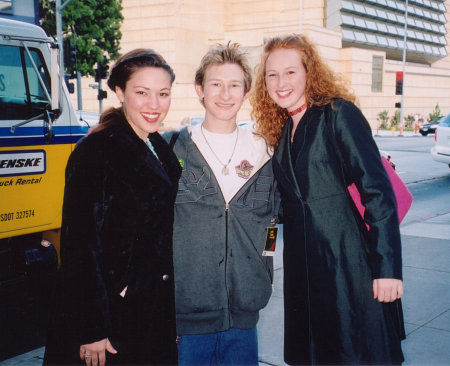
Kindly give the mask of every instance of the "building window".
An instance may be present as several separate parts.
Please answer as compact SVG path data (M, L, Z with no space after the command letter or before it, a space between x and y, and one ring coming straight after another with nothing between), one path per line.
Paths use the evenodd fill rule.
M416 45L417 50L422 53L425 53L425 50L422 44L418 43Z
M343 36L345 40L351 41L355 41L355 37L353 32L349 30L344 29L342 32L343 32Z
M405 17L406 5L404 1L396 0L341 0L341 31L353 29L352 37L348 34L343 37L343 47L357 46L363 44L386 51L386 59L400 60L403 53L403 42L405 30L405 22L407 22L407 38L409 42L405 58L418 62L429 64L441 58L443 50L447 53L446 25L444 0L410 0L408 7L408 18ZM422 44L418 48L417 44Z
M386 25L383 23L378 23L376 24L379 31L381 32L388 33L388 29Z
M391 0L387 0L387 4L390 8L397 9L395 1Z
M356 38L357 41L362 43L366 43L367 41L367 40L364 33L360 32L356 32L355 30L354 34Z
M399 48L398 47L397 41L396 40L392 38L388 38L388 40L389 46L395 49Z
M368 15L375 17L377 16L377 13L375 9L371 7L366 7L366 9L365 9Z
M377 41L377 37L375 35L371 34L367 34L366 37L367 37L367 41L371 44L378 45Z
M396 35L398 34L397 29L397 27L390 25L387 26L388 30L388 33L391 35Z
M388 46L388 42L386 37L382 36L377 36L378 44L384 47L387 47Z
M366 24L364 20L360 18L354 18L355 22L355 25L359 27L364 29L365 27L366 29Z
M7 14L12 14L12 0L0 0L0 13Z
M372 92L382 92L383 62L383 57L379 56L373 56L372 71Z
M350 25L352 26L356 25L354 23L353 17L343 14L342 17L342 23L346 25Z

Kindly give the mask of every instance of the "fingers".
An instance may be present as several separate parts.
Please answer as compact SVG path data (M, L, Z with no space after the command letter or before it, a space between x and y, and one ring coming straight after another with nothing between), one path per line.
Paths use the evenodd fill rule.
M105 353L103 352L93 352L89 353L89 351L87 351L84 356L84 359L86 366L97 366L99 365L99 360L103 358L103 363L103 364L100 363L103 366L105 365ZM103 357L102 356L103 353Z
M84 346L80 346L80 359L83 360L85 359L86 349Z
M98 357L98 365L101 366L105 366L106 362L106 353L104 350L103 352L99 352Z
M376 279L373 281L373 285L374 299L376 299L380 302L392 302L402 297L403 293L403 288L401 280L393 279L389 279L383 278L385 279Z
M108 338L106 344L106 349L109 353L116 354L117 352L117 351L112 345L109 340Z
M84 359L86 366L91 366L92 364L92 354L87 351L84 356Z
M105 349L107 340L106 338L99 341L88 344L84 344L80 346L80 359L85 361L86 366L96 366L100 365L104 366L106 357L105 354Z
M113 354L118 353L107 338L103 339L103 340L89 344L85 344L80 346L80 359L85 361L86 366L105 366L106 362L106 354L105 350Z

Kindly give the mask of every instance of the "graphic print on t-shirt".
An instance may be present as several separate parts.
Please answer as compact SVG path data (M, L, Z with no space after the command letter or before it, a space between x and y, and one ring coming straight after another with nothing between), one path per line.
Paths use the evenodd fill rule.
M236 166L235 167L236 173L240 178L247 179L249 178L254 167L248 160L242 160L240 164Z

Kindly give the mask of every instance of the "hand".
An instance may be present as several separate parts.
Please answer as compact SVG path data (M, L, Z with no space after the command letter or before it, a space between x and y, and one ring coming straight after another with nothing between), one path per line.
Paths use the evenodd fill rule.
M103 339L103 340L88 344L82 345L80 347L80 358L86 362L86 366L105 366L106 361L106 357L105 350L111 353L116 354L117 352L111 344L107 338Z
M387 278L383 278L381 279L375 279L373 282L373 287L374 299L378 299L379 302L392 302L396 300L401 298L403 294L403 288L402 281L397 279Z

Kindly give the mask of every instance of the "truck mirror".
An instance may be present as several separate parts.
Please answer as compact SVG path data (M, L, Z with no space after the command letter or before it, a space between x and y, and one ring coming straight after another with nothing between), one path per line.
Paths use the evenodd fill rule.
M54 117L54 113L47 110L44 113L43 124L44 136L46 143L50 143L52 140L54 136L54 132L52 129L52 124Z
M62 87L62 77L58 78L59 77L51 77L51 109L54 110L59 109L59 105L60 91ZM51 73L54 75L58 75L57 71L59 66L58 63L58 49L56 45L53 45L51 49ZM59 75L63 75L61 69Z

